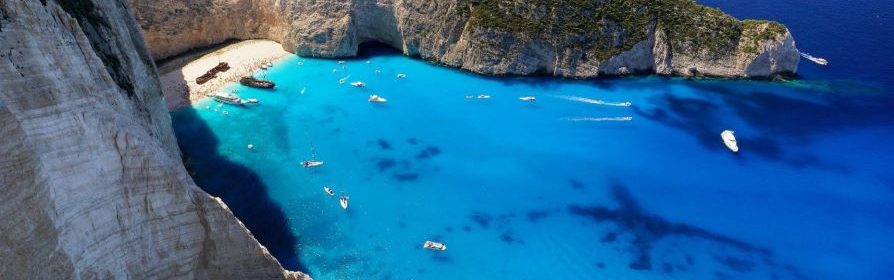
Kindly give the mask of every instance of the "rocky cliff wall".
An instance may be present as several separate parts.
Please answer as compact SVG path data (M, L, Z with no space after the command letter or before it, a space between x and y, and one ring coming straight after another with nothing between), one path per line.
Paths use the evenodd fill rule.
M207 195L194 184L183 167L171 127L171 121L163 102L155 67L126 2L107 0L0 0L0 165L0 279L69 279L122 278L145 279L195 278L204 279L297 279L304 275L285 271L220 201Z
M616 0L594 1L556 0L447 0L441 1L417 0L128 0L134 5L137 18L156 59L161 59L198 47L235 39L265 38L281 42L288 51L304 56L338 57L355 55L360 44L372 41L386 43L410 55L433 62L485 74L547 74L565 77L584 78L641 72L671 75L700 75L741 78L760 77L796 72L800 58L791 35L785 27L777 23L764 21L739 21L717 10L701 6L690 0Z

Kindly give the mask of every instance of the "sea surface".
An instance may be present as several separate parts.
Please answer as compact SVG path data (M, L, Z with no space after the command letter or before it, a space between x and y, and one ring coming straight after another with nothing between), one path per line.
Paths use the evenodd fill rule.
M719 7L740 18L768 18L780 21L792 28L800 49L831 60L830 67L820 67L802 59L800 77L790 82L694 80L650 76L618 79L575 81L548 78L484 77L433 65L375 46L364 48L359 58L344 61L290 57L260 75L277 82L276 90L259 90L233 85L225 90L262 102L258 106L236 107L205 100L172 114L175 130L196 184L224 200L253 233L287 268L305 271L317 280L336 279L894 279L894 122L890 50L892 41L891 1L710 1L701 2ZM725 148L718 134L727 128L736 131L741 151L736 155ZM425 239L444 242L448 250L440 252L421 249ZM298 163L314 157L326 164L309 170ZM389 99L385 105L366 102L371 93ZM351 198L347 211L338 206L340 194ZM535 104L521 101L522 96L537 96ZM347 84L356 80L368 84L362 89ZM338 193L333 198L323 192L326 185Z

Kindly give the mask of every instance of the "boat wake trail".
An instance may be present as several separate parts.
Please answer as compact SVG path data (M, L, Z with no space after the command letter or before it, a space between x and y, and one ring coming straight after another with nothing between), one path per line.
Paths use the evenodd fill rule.
M591 122L614 121L632 121L633 118L629 116L625 116L627 117L590 117L568 118L563 118L562 120L566 121L577 122Z
M622 107L628 107L632 106L632 102L609 102L601 100L587 98L574 96L556 96L559 98L567 100L591 104L611 106Z

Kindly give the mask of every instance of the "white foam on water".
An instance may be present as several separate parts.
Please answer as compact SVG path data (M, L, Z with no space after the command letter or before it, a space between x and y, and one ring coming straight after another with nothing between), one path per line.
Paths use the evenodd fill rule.
M632 106L632 102L609 102L601 100L587 98L583 97L573 96L556 96L559 98L567 100L591 104L611 106L624 107L628 107Z
M623 117L589 117L567 118L563 118L562 120L566 121L579 122L590 122L613 121L632 121L633 117L627 116Z

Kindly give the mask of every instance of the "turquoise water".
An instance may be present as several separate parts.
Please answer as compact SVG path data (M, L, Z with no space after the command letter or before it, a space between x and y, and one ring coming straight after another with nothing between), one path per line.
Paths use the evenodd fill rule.
M885 89L852 82L801 81L787 84L743 81L696 81L653 77L592 81L572 81L542 78L488 78L451 70L375 49L340 66L336 61L289 57L265 75L279 84L274 91L231 86L244 98L258 98L262 105L240 108L203 101L173 114L176 133L197 183L213 195L221 196L256 236L289 268L307 271L316 279L662 279L670 278L795 279L882 279L894 276L894 180L889 167L894 157L891 141L894 101ZM726 150L718 134L725 129L736 130L742 152L736 155ZM347 212L321 190L327 185L351 198ZM449 247L444 253L421 249L424 240L442 241ZM313 156L327 163L318 169L302 169L298 163ZM372 92L390 100L384 106L366 102ZM350 74L348 82L362 80L369 86L361 89L337 81ZM517 100L526 95L538 96L534 105ZM492 96L490 100L466 99L481 92ZM407 73L407 79L394 78L397 73ZM611 106L628 101L632 106Z

